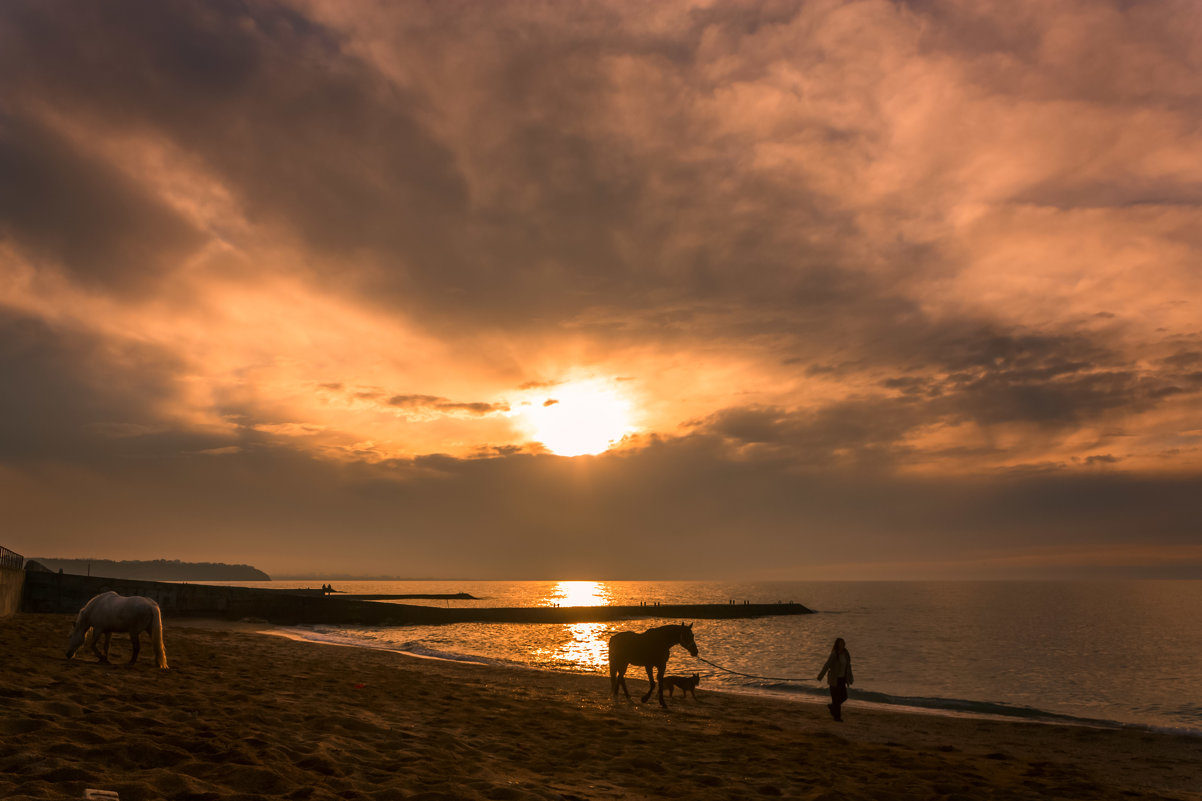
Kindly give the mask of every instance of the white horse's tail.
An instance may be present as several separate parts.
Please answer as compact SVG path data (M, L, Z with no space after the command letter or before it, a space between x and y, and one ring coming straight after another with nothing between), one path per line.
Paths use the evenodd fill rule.
M156 662L159 668L164 669L168 668L163 635L163 627L161 611L156 603L152 609L152 618L149 630L156 656Z

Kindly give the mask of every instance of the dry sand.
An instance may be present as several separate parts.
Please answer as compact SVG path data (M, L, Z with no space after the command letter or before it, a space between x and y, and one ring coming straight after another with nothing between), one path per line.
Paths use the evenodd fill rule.
M843 725L831 721L822 706L699 691L700 700L675 701L669 710L609 699L607 679L429 661L386 652L297 642L211 623L209 627L166 623L169 670L158 670L145 643L139 665L100 665L90 656L63 659L68 616L20 614L0 621L0 798L82 798L87 787L115 791L123 801L150 799L581 799L610 798L763 799L1202 799L1202 737L899 714L847 708ZM113 638L113 658L128 659L128 638ZM630 681L632 693L646 682Z

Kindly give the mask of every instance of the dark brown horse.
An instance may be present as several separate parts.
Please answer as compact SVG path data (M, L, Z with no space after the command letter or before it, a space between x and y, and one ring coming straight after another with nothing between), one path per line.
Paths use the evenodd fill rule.
M626 686L625 674L629 664L645 666L650 687L648 691L641 699L643 703L647 702L657 687L657 680L653 677L652 668L656 668L659 688L659 702L664 708L668 707L663 697L663 677L671 648L675 645L683 646L693 657L699 654L692 631L692 625L681 624L653 628L643 633L621 632L614 634L609 640L609 667L612 695L616 696L620 687L629 700L630 696Z

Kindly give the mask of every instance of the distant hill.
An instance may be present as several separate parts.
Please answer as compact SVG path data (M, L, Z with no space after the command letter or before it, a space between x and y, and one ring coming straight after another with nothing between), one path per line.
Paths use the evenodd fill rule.
M39 563L52 572L62 571L69 574L99 576L103 577L155 581L269 581L271 576L253 567L245 564L203 563L182 562L178 560L135 560L73 559L39 558L28 560Z

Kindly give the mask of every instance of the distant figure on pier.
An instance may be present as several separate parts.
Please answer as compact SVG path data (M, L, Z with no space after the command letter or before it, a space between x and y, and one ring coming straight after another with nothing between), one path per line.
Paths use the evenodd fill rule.
M820 682L827 675L832 702L827 706L834 721L842 722L841 707L848 696L848 686L854 683L850 654L847 649L843 638L836 638L831 653L817 678Z

